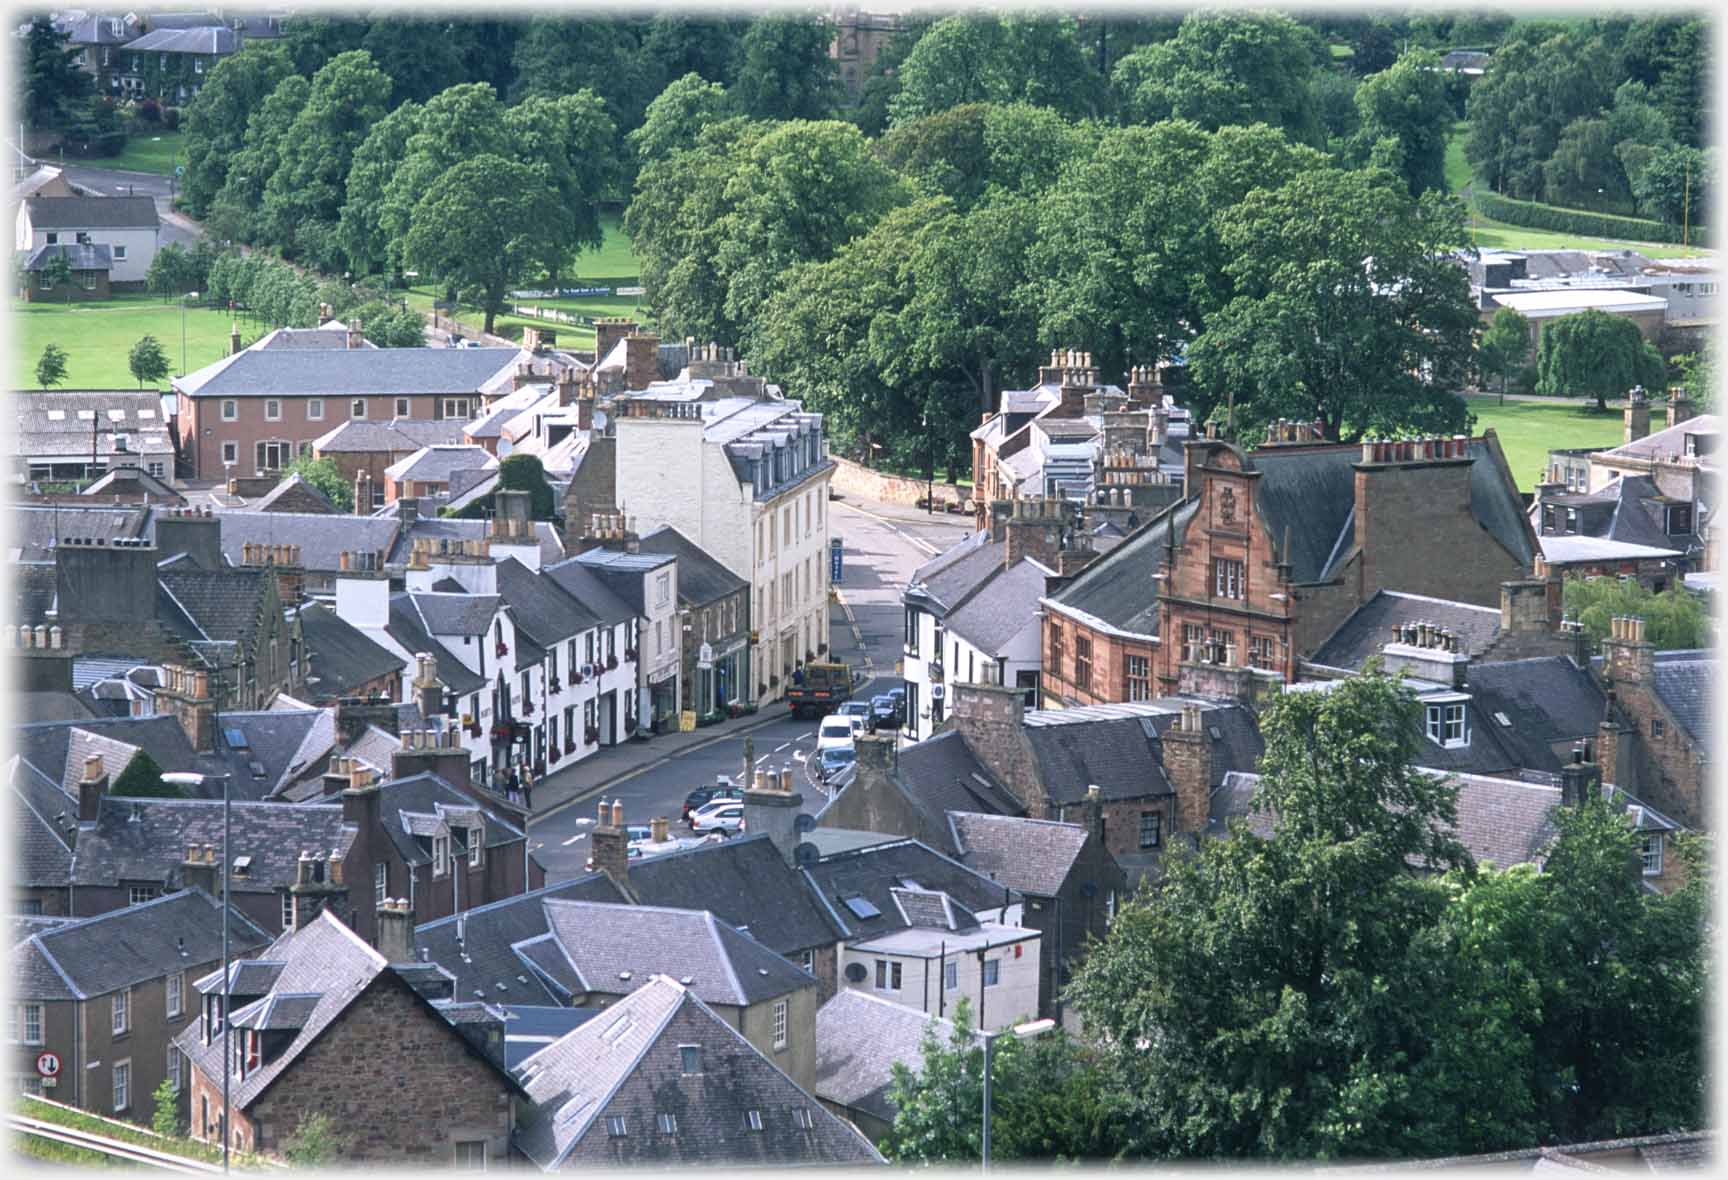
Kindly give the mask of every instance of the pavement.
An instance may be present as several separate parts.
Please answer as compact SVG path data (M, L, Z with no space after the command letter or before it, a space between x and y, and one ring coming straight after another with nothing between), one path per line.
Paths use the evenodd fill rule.
M64 173L70 184L107 196L149 196L155 199L158 213L162 220L161 244L178 243L187 247L203 235L203 229L198 223L171 208L173 186L169 177L161 174L95 167L73 162L64 165ZM37 162L61 166L54 160L42 160Z

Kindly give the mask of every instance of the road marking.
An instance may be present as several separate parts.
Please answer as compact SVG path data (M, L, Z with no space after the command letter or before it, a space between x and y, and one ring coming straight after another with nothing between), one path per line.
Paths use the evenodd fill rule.
M936 547L925 541L904 531L890 519L846 503L841 502L839 506L881 522L905 540L925 551L929 556L936 556L940 551Z
M815 737L815 732L812 731L807 733L799 735L795 740L800 742L809 740Z
M807 761L807 755L804 751L795 750L792 755L794 762L803 763Z
M777 753L788 748L793 743L787 742L789 743L784 743L776 747L773 752Z
M568 846L576 842L581 839L585 838L586 833L578 833L567 839L561 842L561 846Z
M579 826L584 826L592 825L597 822L594 817L587 816L576 819Z
M764 755L756 759L755 765L759 766L766 762L771 755Z

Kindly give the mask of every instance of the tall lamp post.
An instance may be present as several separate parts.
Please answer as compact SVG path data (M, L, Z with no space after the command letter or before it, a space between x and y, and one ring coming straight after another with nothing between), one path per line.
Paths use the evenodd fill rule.
M928 410L923 413L921 420L921 426L926 434L927 448L927 493L926 502L928 515L933 515L933 436L929 435L928 422Z
M1009 1032L1019 1040L1029 1040L1054 1029L1057 1023L1052 1019L1047 1018L993 1031L981 1031L977 1033L984 1042L982 1143L982 1172L988 1173L990 1157L991 1101L991 1074L992 1046L995 1039Z
M187 368L186 300L195 300L200 297L200 293L196 291L184 293L180 300L182 327L182 357L181 376L185 376Z

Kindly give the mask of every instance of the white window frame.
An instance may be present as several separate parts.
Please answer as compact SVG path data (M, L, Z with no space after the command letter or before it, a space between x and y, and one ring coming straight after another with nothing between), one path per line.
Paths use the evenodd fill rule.
M1468 697L1455 695L1425 699L1425 732L1427 737L1436 744L1449 749L1466 747L1469 743L1468 713L1466 706Z
M702 1066L702 1050L700 1045L691 1045L685 1044L679 1046L680 1056L680 1076L699 1076L703 1073ZM689 1068L693 1061L695 1068Z
M130 1007L131 989L128 987L114 993L111 1002L111 1026L112 1036L128 1035L131 1026L130 1015Z
M1663 873L1664 843L1663 834L1659 831L1645 833L1641 851L1642 867L1642 875L1649 877L1659 876Z
M606 1121L607 1134L609 1138L623 1138L628 1136L628 1121L626 1116L607 1116Z
M432 841L433 869L433 876L438 877L446 875L450 869L450 840L448 836L434 835Z
M381 905L388 897L388 863L382 861L375 865L374 880L374 888L375 904Z
M115 1062L113 1069L113 1110L118 1113L130 1109L131 1101L131 1063L130 1058Z
M875 991L900 992L903 986L903 965L897 960L875 959Z
M484 829L480 827L472 827L467 829L468 843L468 864L472 867L477 867L481 864L484 839Z
M772 1013L773 1021L773 1048L778 1051L786 1048L789 1043L789 1003L785 998L775 1002Z
M943 968L943 990L948 991L958 990L958 962L946 962Z
M237 465L238 457L238 443L234 441L226 441L221 444L222 462L224 466Z
M182 1087L182 1071L181 1056L176 1048L171 1043L166 1049L166 1077L174 1093L179 1093Z
M280 421L282 417L282 405L280 399L265 399L265 421Z
M126 261L127 257L126 253L127 247L123 245L111 245L112 259L115 261Z
M320 398L311 398L306 401L306 415L308 420L321 421L324 417L324 400Z
M171 1018L182 1016L184 1012L184 976L182 972L175 972L168 975L165 982L165 1005L166 1015Z
M367 400L363 398L358 398L351 401L350 414L350 418L363 420L367 418Z
M394 401L394 417L401 419L412 418L412 405L411 398L397 397Z
M486 1139L456 1141L453 1145L453 1162L457 1168L486 1171L488 1162L488 1145ZM474 1159L474 1148L478 1148L478 1160ZM464 1158L465 1148L469 1158Z
M15 1040L21 1033L22 1043L28 1045L40 1045L44 1043L44 1006L40 1003L23 1003L15 1007L15 1011L18 1015L18 1028L15 1033Z
M747 1110L745 1121L746 1129L752 1132L761 1132L763 1128L762 1112L758 1109Z
M156 898L158 892L155 888L147 886L130 886L128 890L129 905L134 906L143 904Z
M238 421L238 404L237 399L224 399L221 403L220 407L221 421Z
M289 890L284 890L281 895L282 908L281 912L282 928L285 931L292 929L294 924L294 918L293 895Z
M802 953L801 960L802 969L809 974L814 974L814 949L807 949Z
M982 966L982 986L987 987L997 986L1000 981L1000 966L1002 959L986 959Z
M667 1113L661 1113L657 1115L657 1128L661 1134L672 1135L677 1134L677 1118L675 1114Z
M809 1107L800 1107L794 1108L793 1113L794 1122L798 1129L809 1131L814 1130L814 1119Z
M1214 558L1214 596L1236 600L1243 598L1244 582L1244 563L1233 559L1223 558Z

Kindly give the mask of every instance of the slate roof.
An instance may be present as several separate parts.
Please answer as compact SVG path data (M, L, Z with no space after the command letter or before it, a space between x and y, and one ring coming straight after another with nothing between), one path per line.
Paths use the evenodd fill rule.
M571 971L572 991L618 994L634 991L654 974L674 975L706 1003L744 1007L815 985L814 978L750 936L717 919L712 912L579 901L546 900L545 907L549 939L556 944Z
M439 680L453 693L460 696L477 692L487 685L486 679L462 664L450 650L428 633L411 595L405 592L391 594L387 634L409 654L430 653L437 657Z
M748 587L748 582L734 574L675 528L668 524L639 539L641 552L670 555L676 558L679 601L699 607L719 601Z
M254 510L264 512L277 511L276 506L291 498L302 503L309 499L314 505L313 511L327 511L331 514L337 514L337 508L325 495L298 473L294 473L279 483L269 493L250 504ZM300 511L306 510L303 506Z
M112 247L107 244L83 243L60 243L41 246L30 254L25 264L25 270L32 272L42 271L53 257L65 257L74 271L111 271L113 262Z
M1714 653L1707 649L1660 652L1655 653L1655 692L1696 746L1708 750L1713 734L1711 707L1713 700L1712 686L1716 675Z
M874 939L912 927L893 898L893 890L908 888L947 893L954 903L974 913L1000 909L1015 901L1010 889L914 840L902 840L827 856L803 870L805 877L842 926L847 941ZM858 917L844 902L851 897L864 897L880 914L868 919Z
M1427 621L1463 636L1471 653L1482 653L1500 634L1500 610L1425 596L1381 590L1353 612L1306 662L1327 667L1357 671L1391 639L1391 630L1395 625Z
M975 533L915 571L909 581L908 596L923 599L939 617L969 597L984 581L1003 568L1007 542L990 542L988 532Z
M1021 815L1025 810L1017 798L998 782L985 765L973 754L958 731L950 729L902 750L895 769L888 779L924 816L927 833L950 833L946 817L949 811L985 811L1006 815ZM937 849L945 854L957 854L952 844L946 841Z
M427 632L435 636L477 636L485 634L503 601L498 595L454 594L409 591L407 595Z
M9 505L8 510L13 529L12 540L19 547L11 559L32 562L52 562L52 550L58 538L73 537L105 538L110 544L116 538L135 538L145 535L152 514L144 507L119 506L35 505L21 503ZM54 575L53 566L49 563L45 572L51 590Z
M918 1073L923 1065L921 1043L928 1030L944 1045L949 1044L954 1030L953 1022L929 1016L922 1011L872 995L860 989L843 988L818 1010L816 1017L817 1074L813 1091L820 1099L864 1112L891 1124L896 1112L889 1098L893 1064L899 1063Z
M13 869L15 883L27 887L40 886L63 887L71 877L72 849L64 828L55 821L62 815L75 822L77 802L17 755L9 761L7 777L12 786L12 811L19 855Z
M351 397L380 397L422 395L474 395L492 378L514 366L521 351L511 348L452 349L444 348L398 348L394 349L336 349L244 350L173 381L174 388L195 397L300 396Z
M1035 626L1039 603L1046 593L1052 573L1031 559L1023 558L1009 569L998 568L960 605L949 612L944 621L948 630L960 636L987 655L1001 656L1009 643L1028 626Z
M489 470L498 464L498 460L478 446L456 444L426 446L391 465L385 472L386 477L397 481L438 482L448 483L456 471Z
M412 453L424 447L439 445L458 445L462 442L463 424L459 419L426 420L397 418L385 422L354 419L344 422L315 441L315 449L321 454L348 453Z
M158 28L123 46L124 52L154 52L216 56L234 53L240 46L240 38L233 30L223 26L179 29Z
M116 886L124 882L179 884L187 845L208 844L221 851L223 832L223 806L221 801L117 798L104 796L94 825L80 825L73 860L72 884ZM230 889L237 893L268 893L282 890L295 882L300 851L347 849L356 832L343 824L340 804L293 805L236 801L232 803L230 849L234 858L251 856L248 872L231 876Z
M520 843L525 837L514 818L493 807L482 806L477 799L428 772L381 782L379 806L381 821L405 861L411 864L430 864L432 859L430 836L469 826L479 819L484 830L485 846L489 851ZM453 851L465 853L466 844L458 838ZM429 823L414 823L418 819Z
M1157 636L1159 625L1155 575L1164 569L1172 527L1179 548L1198 507L1198 501L1184 501L1172 506L1136 529L1108 553L1092 562L1071 582L1045 600L1052 608L1087 622L1095 621L1111 631L1141 636Z
M25 202L32 230L117 229L159 229L160 222L154 198L148 197L30 197Z
M596 548L572 557L569 562L581 564L589 569L638 615L648 615L648 609L644 601L646 572L672 565L676 558L660 553L632 553Z
M63 988L77 999L91 999L223 957L222 906L217 899L194 887L133 906L37 932L29 940L36 952L54 969ZM271 937L232 906L229 927L230 954L241 955L269 944ZM37 997L31 993L32 978L14 972L14 995L29 998L58 999L59 994Z
M708 910L724 921L743 930L777 953L793 959L806 950L834 944L843 930L824 904L801 887L798 872L790 867L766 835L758 834L629 862L629 889L640 904L672 908Z
M264 607L267 587L274 584L272 576L260 568L202 570L183 562L158 568L158 582L168 602L169 617L164 622L184 619L195 632L186 638L236 642L249 654Z
M595 569L572 558L554 563L543 567L543 574L594 614L602 624L615 625L636 617L636 610L613 589L609 580L604 580Z
M332 608L316 603L308 603L300 607L298 612L307 667L306 686L308 691L325 699L348 695L369 682L404 668L403 660L339 617Z
M514 1147L543 1169L591 1164L807 1165L877 1163L882 1159L859 1133L802 1090L691 992L666 976L660 977L524 1061L516 1072L539 1114L516 1132ZM693 1044L701 1047L701 1074L682 1074L681 1047ZM660 1133L656 1119L669 1110L676 1111L676 1132ZM626 1135L609 1136L610 1118L623 1118ZM757 1111L762 1129L755 1132L744 1121L748 1112ZM795 1109L806 1113L812 1128L803 1130L793 1118Z
M1674 426L1653 432L1643 438L1602 452L1600 458L1607 461L1626 460L1677 462L1684 458L1685 439L1687 435L1716 435L1720 427L1720 417L1715 414L1700 414Z
M223 557L233 566L241 566L245 543L300 545L302 566L309 572L336 572L340 565L339 554L344 551L390 551L401 527L395 519L339 514L332 515L289 512L263 512L254 509L218 511Z
M1085 844L1088 833L1083 825L1009 816L953 811L948 816L962 863L1023 894L1053 897L1059 893Z
M542 648L578 635L602 624L602 619L580 600L564 590L553 578L530 570L512 557L496 564L496 577L500 598L508 605L519 637L525 634Z
M612 902L627 900L612 881L602 873L593 873L465 911L460 915L422 923L415 928L415 945L423 960L436 963L455 977L455 998L462 1001L484 999L493 1002L561 1005L562 1001L530 971L513 948L547 933L544 900L555 899Z
M92 418L101 426L96 443L100 455L113 457L116 433L127 437L134 462L142 452L157 460L172 447L159 395L152 391L112 390L57 390L49 391L17 391L10 394L14 428L11 454L24 457L89 456L92 444ZM90 523L100 525L98 517L72 506L59 509L60 537L94 535L79 530ZM47 517L47 528L37 527L42 548L53 536L54 507L36 510ZM112 508L107 511L124 513L125 509Z
M403 567L408 561L414 541L421 539L483 540L489 537L490 521L422 517L410 525L399 529L394 544L388 550L387 565ZM546 521L533 522L535 535L539 539L542 565L546 566L564 559L564 550L556 526ZM392 513L387 519L393 527L400 524Z

